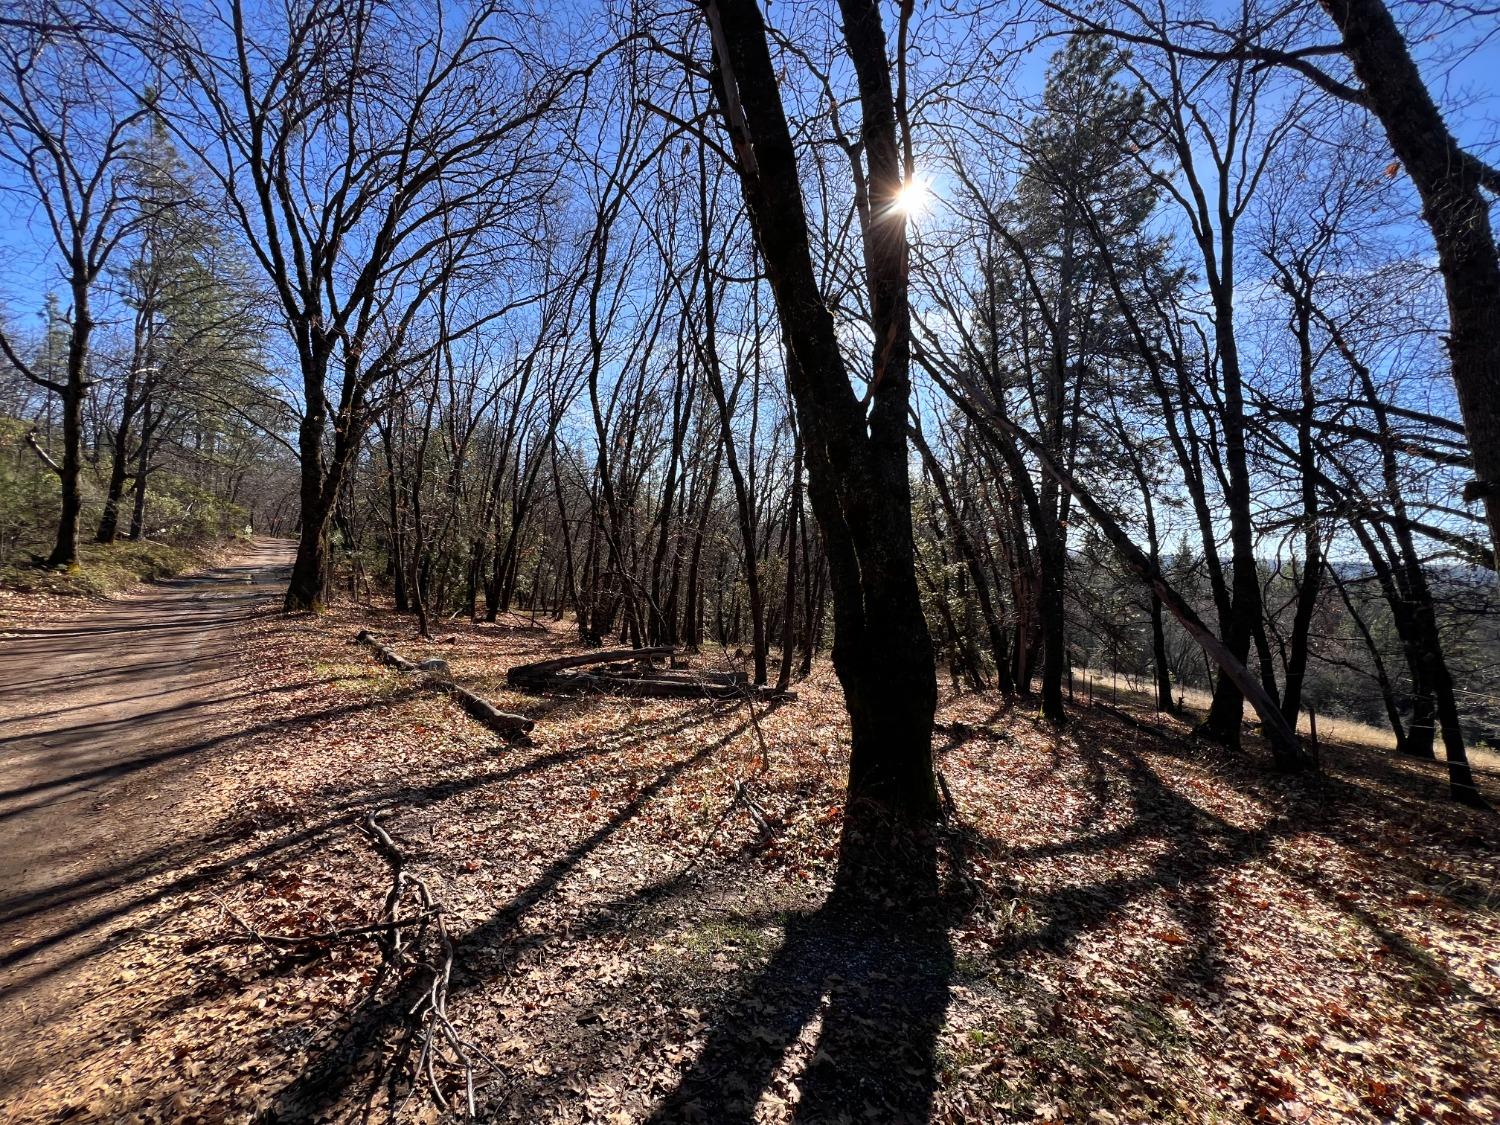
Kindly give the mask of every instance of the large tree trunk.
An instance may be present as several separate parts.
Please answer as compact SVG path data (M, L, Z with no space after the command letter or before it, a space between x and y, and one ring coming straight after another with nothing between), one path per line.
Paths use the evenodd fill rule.
M1364 88L1368 106L1380 120L1393 150L1411 177L1423 202L1423 215L1433 235L1449 311L1448 349L1456 388L1476 474L1465 496L1484 501L1493 543L1500 554L1500 257L1481 185L1485 170L1459 147L1425 85L1402 36L1383 0L1320 0L1343 36L1344 50ZM1488 187L1500 186L1499 175Z
M325 532L330 505L326 503L322 447L325 419L323 409L311 405L299 428L301 526L297 550L284 602L285 612L316 611L321 610L326 573L326 555ZM320 399L322 390L318 382L315 396ZM315 401L313 390L309 390L309 402Z
M70 373L67 394L62 396L62 423L64 446L59 475L61 494L61 507L56 542L46 564L51 567L74 568L77 563L78 532L82 502L80 483L82 436L83 431L82 410L84 392L81 379L75 380Z
M68 349L65 391L61 394L64 447L58 475L61 493L61 508L55 545L48 559L48 566L72 568L77 564L78 531L82 504L80 481L82 461L83 427L83 403L89 386L86 375L88 349L92 326L86 286L75 284L73 288L75 315Z
M933 654L916 581L906 437L910 349L906 230L903 216L885 213L902 180L894 101L879 8L872 0L841 0L845 40L859 80L864 151L870 182L855 186L880 204L866 222L865 252L875 341L868 413L852 388L832 316L816 283L796 158L757 0L705 0L704 9L712 31L720 107L733 140L739 177L784 332L787 380L803 439L810 499L824 540L832 586L835 626L833 657L852 725L845 861L867 862L868 836L857 849L849 847L851 823L876 823L860 813L874 809L900 820L927 820L938 812L931 744L937 690Z

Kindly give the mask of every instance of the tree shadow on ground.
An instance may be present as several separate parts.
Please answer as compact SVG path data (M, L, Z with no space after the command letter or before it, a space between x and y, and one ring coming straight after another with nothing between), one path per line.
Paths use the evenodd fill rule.
M897 1123L927 1121L937 1083L937 1038L945 1021L955 960L949 930L968 907L967 897L955 888L939 887L936 840L927 840L915 860L922 886L912 885L910 868L903 875L912 898L902 908L836 890L816 912L793 915L786 923L785 940L769 961L719 1006L701 1053L649 1119L655 1125L690 1121L746 1125L756 1120L756 1105L773 1086L787 1052L797 1040L815 1034L807 1065L800 1071L794 1121L811 1123L858 1119Z
M483 923L455 941L455 958L459 966L450 988L450 1001L489 982L504 969L514 952L511 941L520 920L595 851L683 773L708 760L751 727L749 718L662 770L592 832L551 862L540 874ZM368 989L331 1044L322 1049L282 1088L265 1120L299 1119L331 1109L362 1079L354 1064L372 1050L378 1049L388 1033L401 1022L413 999L405 986L383 991L384 976ZM385 1067L365 1092L366 1104L371 1105L384 1083L395 1098ZM691 713L676 723L662 724L664 730L687 729L715 714Z
M784 940L763 965L708 1001L686 989L680 999L708 1010L707 1042L651 1116L652 1122L750 1123L765 1096L788 1092L780 1077L793 1049L808 1060L796 1073L795 1121L811 1123L836 1120L927 1121L942 1072L937 1041L946 1019L956 959L949 935L970 908L961 890L941 882L953 868L940 862L935 854L918 862L924 908L902 912L834 896L819 907L785 916ZM1305 830L1330 831L1330 806L1345 798L1326 783L1266 779L1249 767L1228 769L1219 779L1267 801L1269 817L1243 828L1199 803L1162 769L1162 756L1193 758L1197 753L1168 735L1152 741L1113 723L1098 723L1093 738L1073 739L1088 810L1067 839L1006 852L1013 862L1061 856L1080 861L1083 878L1040 891L1018 883L1008 889L1029 902L1036 925L1014 930L990 949L997 973L1019 972L1027 956L1042 950L1069 959L1084 936L1115 925L1143 897L1160 895L1173 924L1184 931L1163 957L1156 990L1190 984L1210 997L1219 986L1220 954L1211 886L1228 871L1256 861L1282 871L1388 941L1401 956L1446 977L1433 960L1391 941L1384 926L1320 885L1314 872L1281 866L1277 843ZM560 935L519 930L522 919L673 780L745 731L744 725L670 763L602 824L556 855L531 882L459 943L454 995L475 998L514 964L519 951ZM386 981L363 994L354 1013L323 1039L305 1067L282 1090L270 1120L300 1120L333 1106L370 1076L368 1061L387 1044L412 998ZM344 807L419 806L604 752L594 746L536 756L520 765L472 780L366 791L347 800ZM624 931L632 909L684 889L672 878L604 904L582 925L569 921L567 935ZM549 1080L506 1075L506 1102L526 1121L529 1097L556 1093ZM1082 1048L1087 1030L1057 1014L1042 1034L1052 1043ZM651 737L710 718L692 713L632 733L633 738ZM1152 859L1124 870L1115 869L1108 853L1134 849ZM1142 1021L1152 1019L1157 995L1143 989L1138 1001ZM1127 812L1123 823L1100 824L1100 812L1116 803ZM596 1023L578 1022L594 1040L605 1034ZM502 1104L492 1100L486 1112L503 1117ZM549 1040L549 1058L565 1045ZM578 1073L603 1062L584 1059Z
M235 843L240 830L232 823L202 838L170 840L123 863L98 867L76 878L56 880L31 892L0 897L0 926L18 924L35 914L86 903L85 909L68 914L64 922L0 953L0 970L13 970L6 987L19 991L99 952L119 937L106 927L170 898L209 886L249 863L271 860L284 865L337 829L355 822L371 809L423 807L607 752L597 744L549 752L460 779L440 779L424 785L402 784L376 787L351 794L331 795L318 818L264 826L275 834L249 851L217 859ZM186 761L224 745L264 734L279 734L402 703L420 693L415 686L407 686L377 701L356 700L287 719L278 719L221 734L113 766L61 779L57 784L85 781L98 776L114 776L166 762ZM637 737L665 737L687 731L719 714L715 709L697 709L633 728ZM95 941L65 956L41 957L56 945L93 933ZM164 885L142 889L152 878L176 872Z

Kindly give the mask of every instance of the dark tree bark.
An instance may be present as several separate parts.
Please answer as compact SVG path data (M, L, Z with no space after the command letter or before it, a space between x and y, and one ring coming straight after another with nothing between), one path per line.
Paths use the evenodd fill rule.
M1286 665L1286 682L1281 704L1283 717L1295 730L1306 676L1311 623L1321 587L1323 567L1322 545L1317 498L1317 455L1313 437L1315 407L1315 363L1312 344L1312 294L1314 278L1304 262L1297 262L1294 273L1283 274L1284 288L1293 301L1292 329L1298 345L1301 407L1297 417L1297 448L1304 547L1302 567ZM1263 677L1269 691L1271 683Z
M1394 152L1411 177L1423 202L1423 216L1434 238L1449 311L1448 352L1477 478L1466 488L1466 498L1484 502L1493 542L1500 555L1500 259L1483 190L1500 191L1500 173L1481 164L1460 148L1428 90L1398 28L1383 0L1320 0L1342 35L1344 50L1364 88L1364 101L1381 123Z
M781 636L782 648L776 686L776 691L787 691L790 682L795 634L795 615L798 585L797 556L797 531L801 506L803 453L800 435L795 435L793 450L793 477L788 496L786 532L786 575Z
M881 213L867 219L864 244L875 342L868 412L852 387L832 316L816 282L796 157L759 6L754 0L705 0L703 7L712 35L719 109L732 141L739 178L779 314L786 347L786 378L803 438L809 493L827 554L834 604L834 662L851 720L850 813L869 806L904 820L932 818L938 810L931 744L936 688L933 654L916 582L906 437L910 351L907 248L904 216ZM868 200L891 201L902 183L902 158L897 139L897 113L879 8L872 0L841 0L845 43L859 83Z

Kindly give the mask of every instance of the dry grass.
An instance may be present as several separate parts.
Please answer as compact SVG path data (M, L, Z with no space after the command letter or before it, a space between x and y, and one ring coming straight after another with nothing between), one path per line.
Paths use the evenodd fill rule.
M1319 744L1330 744L1336 749L1368 749L1391 753L1396 749L1395 734L1389 727L1379 727L1346 718L1319 713L1316 721ZM1095 698L1102 702L1119 702L1137 709L1153 707L1154 690L1149 683L1123 676L1091 673L1075 681L1075 695L1085 700L1088 696L1088 681L1092 680ZM1211 693L1201 689L1180 686L1175 689L1188 714L1198 719L1206 715L1211 702ZM1475 768L1500 776L1500 750L1481 744L1466 747L1467 757ZM1311 720L1307 712L1299 713L1298 729L1303 736L1312 737ZM1247 724L1257 720L1253 709L1247 703L1244 710Z
M77 566L68 571L17 562L0 568L0 612L36 612L38 608L47 609L47 599L108 599L127 592L139 584L177 576L211 565L222 553L222 546L212 543L175 544L150 540L133 541L121 540L111 545L81 541Z

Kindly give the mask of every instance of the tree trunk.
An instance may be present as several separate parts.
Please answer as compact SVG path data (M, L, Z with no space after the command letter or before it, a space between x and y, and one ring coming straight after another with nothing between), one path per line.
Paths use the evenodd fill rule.
M1285 772L1296 772L1315 767L1293 729L1285 722L1275 701L1231 649L1204 624L1188 602L1170 584L1158 565L1134 544L1113 516L1029 435L1000 411L991 395L975 381L971 373L960 369L956 374L970 394L966 402L955 396L977 422L1001 429L1008 438L1027 449L1085 511L1128 567L1160 597L1163 603L1219 669L1221 681L1230 680L1241 697L1251 702L1262 722L1276 767Z
M868 197L883 202L866 226L865 251L875 341L868 413L850 383L833 318L817 286L795 153L757 0L704 0L714 48L718 101L735 148L740 182L776 303L786 347L786 379L803 436L809 492L827 553L836 620L833 659L851 720L851 751L843 865L871 863L882 844L864 830L888 818L925 821L938 815L931 739L937 689L932 650L916 582L906 432L909 397L910 324L905 219L883 207L902 183L895 108L879 7L871 0L841 0L845 41L860 84L863 152L869 169Z
M1426 87L1402 35L1383 0L1322 0L1322 5L1343 36L1344 50L1364 88L1368 104L1383 126L1389 142L1417 188L1435 244L1449 311L1448 353L1476 474L1465 498L1484 502L1493 544L1500 555L1500 312L1500 258L1481 186L1482 169L1459 147Z
M324 499L323 460L323 409L310 407L299 431L299 451L302 456L302 484L299 495L302 500L302 530L297 537L297 557L291 566L291 580L287 584L287 597L282 605L287 613L318 612L323 608L323 584L327 574L327 545L323 535L329 521L329 505Z
M802 451L800 434L794 437L793 460L793 481L788 495L786 537L786 577L781 638L782 648L776 686L777 691L786 691L790 683L795 633L795 612L797 601L797 525L801 504L802 480Z
M89 339L93 325L90 315L87 287L74 284L75 313L67 356L67 380L61 397L64 446L59 472L61 508L55 545L48 559L47 566L71 569L77 566L78 530L82 506L80 482L82 462L83 427L83 406L88 387L86 372Z
M69 390L62 401L62 423L64 442L63 456L60 466L61 508L56 541L46 564L50 567L74 568L77 564L78 530L82 505L80 484L81 466L83 389L75 385L70 375Z
M143 539L151 439L157 424L152 418L152 402L149 389L142 405L142 430L136 457L136 466L133 484L132 512L129 533L129 540L136 541Z

